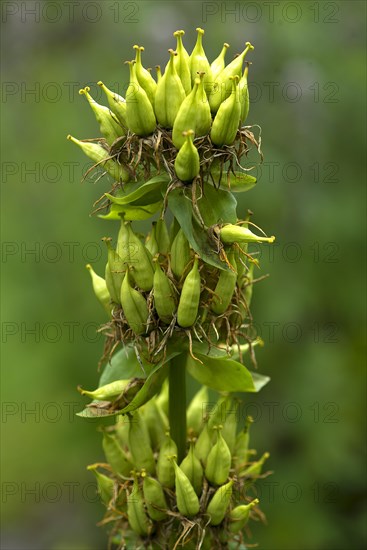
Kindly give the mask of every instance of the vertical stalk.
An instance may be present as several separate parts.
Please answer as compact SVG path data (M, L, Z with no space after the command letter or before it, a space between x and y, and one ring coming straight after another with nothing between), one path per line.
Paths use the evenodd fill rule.
M186 434L187 430L186 423L186 354L184 353L171 360L169 367L169 413L170 435L177 445L178 453L177 460L179 464L183 459L185 455L186 445Z

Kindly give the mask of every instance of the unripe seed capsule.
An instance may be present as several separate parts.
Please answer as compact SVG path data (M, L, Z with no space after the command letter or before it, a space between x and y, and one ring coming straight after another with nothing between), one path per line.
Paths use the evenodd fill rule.
M155 479L146 475L145 472L142 472L143 482L143 491L145 502L149 516L155 521L161 521L167 518L167 513L161 510L167 510L167 504L166 500L161 484Z
M181 470L184 472L190 481L197 495L200 496L203 486L203 469L199 460L194 452L194 444L195 443L191 442L189 451L187 455L183 460L180 465Z
M213 299L211 303L211 309L215 314L220 315L224 313L228 308L231 302L236 287L237 279L237 267L233 251L228 256L229 263L231 264L232 269L227 271L221 270L218 281L215 288Z
M127 513L130 526L134 532L141 536L146 536L150 533L152 526L147 515L146 515L144 507L144 500L138 485L137 479L135 476L134 482L133 489L127 500Z
M175 476L174 467L170 457L177 454L177 445L169 435L167 435L161 446L158 457L157 464L157 475L158 479L162 485L169 488L173 488L175 483Z
M174 239L172 243L171 250L171 268L173 273L177 279L181 279L190 261L190 247L185 235L182 229L180 228Z
M113 497L114 491L114 481L107 476L97 471L97 465L90 465L86 469L93 472L97 479L97 489L100 496L102 502L107 506L108 506L111 501Z
M174 166L177 177L184 182L190 182L200 173L200 160L198 151L193 142L193 137L194 133L193 130L189 130L183 133L185 137L185 141L178 153L175 160Z
M238 426L238 403L232 398L231 405L227 409L226 415L226 419L223 425L222 434L223 438L226 442L232 455L235 448L237 428Z
M155 397L153 398L140 409L144 420L147 426L151 442L153 449L159 449L163 440L165 439L165 434L168 427L168 423L163 412L158 408Z
M107 287L110 295L113 302L120 303L120 296L122 284L124 277L126 269L124 263L119 255L113 248L111 242L111 238L103 238L108 250L108 262L106 266L105 277Z
M135 61L128 62L130 70L130 82L126 94L126 108L127 120L130 131L135 133L140 136L146 136L154 132L156 125L156 119L152 105L145 91L139 83L136 74Z
M217 442L212 448L208 456L205 471L205 475L209 482L218 485L224 484L228 477L231 465L231 454L227 444L224 439L220 431L222 427L220 426L217 430Z
M129 278L129 272L127 271L121 287L120 299L124 314L129 325L135 334L140 335L147 332L147 323L149 314L147 302L141 294L130 285Z
M189 518L198 514L200 507L199 501L194 489L190 481L186 475L176 463L175 458L171 457L171 459L175 473L175 483L177 507L180 513L184 516Z
M208 95L211 93L211 89L213 84L213 80L211 68L208 60L205 53L202 43L202 38L204 34L204 30L200 28L195 28L198 34L196 43L194 48L190 56L190 61L191 81L193 86L198 72L202 72L205 73L204 79L205 89Z
M79 146L85 154L97 164L106 170L106 171L115 181L128 182L130 178L129 173L122 165L111 159L109 153L99 143L86 142L80 141L69 134L66 138Z
M248 80L247 82L249 66L247 65L245 69L242 77L239 82L239 93L241 104L241 113L240 120L241 126L246 121L249 111L250 103L248 85Z
M233 480L230 480L229 482L222 486L218 488L211 500L209 504L207 509L207 513L210 517L210 524L215 526L220 524L223 520L225 516L231 500L232 494L232 490Z
M262 473L262 468L265 462L270 456L269 452L265 452L261 458L257 461L252 464L238 475L241 477L251 477L258 476Z
M211 176L217 186L219 185L222 189L227 189L234 193L245 192L251 189L256 185L257 179L253 176L249 174L238 172L226 172L215 169L211 171Z
M157 84L151 75L150 72L143 67L141 59L141 54L144 50L144 47L140 47L137 45L133 45L136 52L135 64L137 80L146 93L153 107L154 107L155 94L157 88Z
M156 222L152 222L152 229L150 233L148 234L145 242L145 246L153 258L158 252L158 244L156 238Z
M113 471L117 475L121 475L124 477L129 477L133 466L122 449L115 435L104 432L103 437L103 441L102 443L107 462L109 463Z
M230 78L236 76L241 77L243 61L247 53L255 48L247 41L245 50L230 63L219 73L215 79L212 92L209 98L210 107L213 113L217 112L222 102L226 100L231 93Z
M267 242L272 243L276 240L274 236L268 237L260 237L253 233L251 231L249 228L231 224L226 224L219 230L220 238L223 243L231 244L236 242L238 243L245 242Z
M207 461L208 456L212 447L211 435L210 434L206 423L198 438L195 445L195 454L200 461L205 465Z
M109 316L111 315L111 298L107 288L106 281L101 277L97 275L90 264L87 264L86 267L90 274L92 280L92 284L94 292L98 300Z
M138 237L134 233L131 227L131 224L122 221L119 234L119 238L121 243L123 242L126 248L126 254L122 256L122 261L132 268L131 274L138 287L144 291L150 291L153 286L153 279L154 273L151 255Z
M119 121L123 128L127 128L126 106L126 102L124 98L116 93L110 90L106 87L102 81L99 81L98 84L102 89L106 95L110 109L115 115Z
M129 416L129 447L132 457L134 465L137 469L144 469L151 474L154 474L155 470L155 463L153 453L151 447L147 428L138 411L136 411L133 416Z
M161 218L157 220L155 228L156 228L155 234L158 247L158 252L163 255L168 254L170 247L170 240L167 226L165 220Z
M179 109L186 96L181 80L175 68L174 61L175 52L170 49L170 60L164 74L158 83L155 98L155 105L154 103L155 113L159 124L166 128L172 128Z
M111 113L110 109L97 103L89 94L90 88L86 86L86 88L80 90L78 94L85 95L94 113L102 134L106 140L109 145L121 137L125 135L124 129L122 127L115 116Z
M166 323L170 323L177 307L171 282L159 265L158 260L156 263L153 284L154 303L158 315L161 320Z
M251 510L260 502L256 497L253 501L246 505L240 505L236 507L230 512L229 516L230 522L228 526L231 533L239 533L245 526L248 522L250 515Z
M187 424L188 428L192 430L195 434L199 434L203 426L204 416L204 411L209 399L207 386L202 386L202 388L195 394L188 407L187 412Z
M241 106L239 98L238 81L240 77L237 76L231 77L232 81L232 91L230 95L220 106L215 116L210 135L212 141L216 146L231 145L235 140L239 125L241 112Z
M81 395L85 395L95 400L108 401L112 401L121 395L129 383L129 380L118 380L102 386L93 391L84 390L79 388Z
M191 327L195 322L197 317L200 298L201 286L201 281L198 266L198 257L196 256L194 261L194 265L184 281L179 302L177 313L177 321L180 326L184 328Z
M212 76L214 81L222 70L225 68L225 58L229 45L228 43L224 43L221 51L217 58L211 63Z
M182 36L186 33L182 30L178 30L172 34L177 38L177 44L176 48L177 56L174 57L174 61L175 67L180 78L186 95L190 94L191 86L190 59L190 57L183 45Z

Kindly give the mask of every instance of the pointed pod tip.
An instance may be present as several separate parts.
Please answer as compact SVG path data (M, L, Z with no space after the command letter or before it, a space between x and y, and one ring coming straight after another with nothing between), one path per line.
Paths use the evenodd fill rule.
M254 50L254 46L249 42L245 42L247 43L245 44L250 50Z
M98 86L103 87L104 87L104 84L101 80L97 82Z
M231 46L229 44L225 42L223 45L223 47L228 48Z

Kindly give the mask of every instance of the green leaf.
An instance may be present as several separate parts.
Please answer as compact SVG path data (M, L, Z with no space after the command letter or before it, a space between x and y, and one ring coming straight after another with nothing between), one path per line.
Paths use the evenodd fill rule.
M109 213L105 215L99 215L99 218L107 220L121 220L120 214L124 215L125 220L131 221L132 220L144 220L149 218L161 208L164 200L159 200L161 201L155 203L143 206L136 205L120 205L112 204Z
M204 261L209 264L220 269L228 270L229 269L225 262L222 262L219 257L214 240L210 239L208 231L202 226L193 213L192 203L190 199L186 197L182 188L171 190L168 196L168 205L181 227L192 248L197 252Z
M234 193L240 193L245 192L251 189L256 185L257 181L256 177L253 176L244 172L240 172L236 171L228 174L226 170L223 170L221 174L219 170L212 170L211 174L217 186L218 184L223 189L227 189ZM213 185L211 178L209 178L208 182Z
M214 188L213 186L205 186L203 195L198 200L197 204L201 215L206 226L209 227L220 222L233 223L233 224L237 223L237 216L236 212L237 202L234 196L228 191Z
M156 202L161 199L162 194L161 190L162 186L167 184L169 180L166 175L159 175L152 178L148 181L144 183L140 182L133 183L133 185L125 184L122 190L120 190L117 196L112 195L108 193L105 194L113 204L122 205L133 205L145 206Z
M195 355L202 363L188 356L187 363L187 369L190 375L202 384L206 385L211 388L217 391L236 392L257 392L251 373L245 366L238 362L228 358L222 357L212 357L204 354L196 353Z
M105 367L99 381L99 387L108 384L117 380L122 380L137 377L145 377L144 371L137 358L134 348L130 346L127 346L114 354L110 362Z

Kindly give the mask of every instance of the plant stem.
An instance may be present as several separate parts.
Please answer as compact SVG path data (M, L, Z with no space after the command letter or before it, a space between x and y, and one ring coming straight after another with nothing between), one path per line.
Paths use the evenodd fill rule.
M186 448L186 386L186 354L182 353L170 362L169 369L169 413L170 435L177 445L178 453L177 462L179 463L184 459Z

